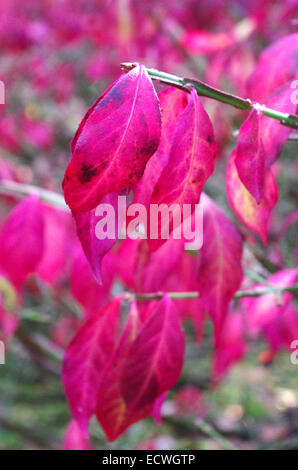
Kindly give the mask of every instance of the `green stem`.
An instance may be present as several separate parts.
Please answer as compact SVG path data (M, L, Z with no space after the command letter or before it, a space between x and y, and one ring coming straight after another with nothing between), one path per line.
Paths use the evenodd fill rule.
M14 182L9 180L1 180L0 185L0 194L11 195L19 197L25 197L34 194L39 194L40 199L56 207L58 207L68 211L68 208L64 200L63 196L57 193L47 190L41 188L36 186Z
M261 109L259 104L252 103L250 99L245 99L210 86L202 81L188 78L183 78L164 72L153 69L146 68L147 72L151 78L161 81L161 82L184 90L189 92L192 87L197 91L198 95L205 96L230 105L238 109L251 111L256 106L262 110L265 116L267 116L277 120L282 124L290 128L298 129L298 116L280 112L262 105ZM128 72L136 66L136 63L124 63L120 65L124 72Z
M196 427L200 429L204 433L218 443L223 449L228 450L239 450L238 448L223 436L208 423L202 419L201 418L197 418L196 417L195 422Z
M281 288L277 287L271 287L256 291L238 291L234 296L235 299L237 299L245 297L258 297L263 295L272 294L272 293L276 295L281 294L287 292L298 292L298 285L294 285L290 287Z
M134 294L128 294L128 300L159 300L163 297L164 293L165 292L158 292L154 293ZM196 291L192 291L194 292L188 291L190 292L167 292L167 294L170 298L175 299L197 298L199 297L199 293Z
M234 296L235 299L246 297L258 297L260 296L274 293L275 294L281 294L285 292L298 292L298 284L288 287L279 287L271 286L263 289L257 290L247 291L243 290L238 291ZM125 294L124 299L128 301L141 300L146 300L144 301L153 300L160 300L166 292L156 292L154 293L147 293L135 294L129 293ZM190 291L186 292L168 292L166 293L170 298L175 299L198 298L200 295L198 291Z

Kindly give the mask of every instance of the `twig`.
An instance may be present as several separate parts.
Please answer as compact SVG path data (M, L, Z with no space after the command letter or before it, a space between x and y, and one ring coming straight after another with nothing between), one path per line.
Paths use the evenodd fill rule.
M223 449L228 450L239 450L237 447L228 440L221 434L210 425L210 424L198 417L198 418L195 419L195 425L201 430L208 436L218 443Z
M158 300L162 299L162 298L165 293L163 292L147 293L137 294L133 294L128 292L124 294L123 299L130 302L137 300L148 300L146 301L154 300ZM197 298L199 297L199 292L195 291L191 292L187 292L167 292L167 294L170 298L175 299Z
M146 293L134 294L129 292L125 293L123 299L129 302L137 300L141 301L142 300L146 301L155 300L160 300L166 293L170 298L175 299L198 298L200 295L198 291L189 291L187 292L164 292ZM274 293L275 294L281 294L285 292L298 292L298 285L294 285L289 287L282 287L270 286L264 289L256 290L239 290L234 296L235 299L239 299L245 297L258 297L260 296Z
M41 199L42 200L52 205L63 209L69 211L67 206L62 195L52 191L46 190L37 186L24 184L15 182L10 180L1 180L0 185L0 193L7 195L11 195L19 197L25 197L34 194L38 194Z
M214 422L212 422L208 417L208 423L205 419L204 421L199 417L195 417L195 419L190 421L189 419L173 416L163 416L163 421L174 429L175 434L199 438L202 436L206 435L210 437L215 441L223 448L229 450L240 450L228 439L234 438L234 439L246 441L251 439L252 433L248 431L245 427L240 426L232 429L222 429Z
M251 111L256 106L263 111L264 115L272 118L278 120L281 124L298 130L298 116L280 112L260 104L252 103L250 99L245 99L210 86L204 82L194 79L177 77L178 76L152 69L146 68L147 72L152 79L156 79L163 83L182 89L187 92L189 92L191 87L195 88L199 96L200 95L205 96L230 105L238 109ZM122 63L121 66L122 70L126 73L136 67L137 63Z

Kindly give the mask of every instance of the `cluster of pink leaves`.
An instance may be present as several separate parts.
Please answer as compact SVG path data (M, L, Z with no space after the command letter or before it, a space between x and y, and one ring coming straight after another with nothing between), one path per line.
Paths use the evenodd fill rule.
M147 206L153 203L179 204L194 204L201 201L204 209L204 243L198 257L186 263L183 253L183 240L126 240L119 249L119 255L130 261L119 271L125 284L136 292L155 292L162 286L165 291L180 288L197 290L201 297L189 308L187 301L177 302L181 320L190 315L200 337L206 312L214 324L214 382L218 382L232 364L244 356L247 349L244 338L244 326L251 332L251 310L263 317L262 305L266 303L265 318L270 317L273 308L279 312L274 294L242 304L247 320L239 313L230 311L232 298L242 283L242 239L236 227L202 190L213 171L217 149L211 122L194 89L187 100L184 92L170 88L156 95L149 77L143 66L136 66L131 72L120 77L92 106L81 123L72 143L72 158L66 171L63 186L66 201L73 212L82 246L97 279L101 279L100 270L101 260L117 240L97 241L94 231L96 217L94 209L99 202L109 200L111 204L115 195L134 190L134 200ZM102 314L91 317L79 331L66 352L63 375L65 388L72 413L86 439L89 418L95 413L109 440L114 439L133 423L155 412L156 405L179 377L183 360L183 348L179 346L181 332L177 316L176 330L165 322L159 325L158 332L151 336L151 326L157 318L162 322L172 301L166 297L156 305L133 306L117 345L111 339L106 357L102 351L108 338L107 333L99 340L107 313L117 300L111 301ZM256 105L241 128L236 146L229 163L228 194L232 207L241 212L243 208L238 202L233 206L234 197L239 198L239 191L247 193L263 224L263 232L257 232L254 225L249 226L265 240L267 221L264 216L263 200L270 165L279 155L290 131L277 122L263 121L264 117ZM277 77L271 88L281 86L268 101L278 108L293 113L297 106L291 104L289 84L282 81L291 79L293 65L290 59L297 44L295 36L287 38L268 49L279 49L286 39L292 48L289 54L288 74L284 79ZM296 278L296 270L277 273L281 287L292 285ZM176 360L167 362L167 356L162 348L162 337L167 338L166 345L175 344ZM144 323L139 336L131 325L137 315ZM258 317L256 324L270 341L270 335ZM267 51L261 57L254 74L262 67ZM173 324L177 314L170 313ZM274 205L278 195L273 192ZM142 346L143 354L134 344ZM114 339L113 327L108 328ZM247 208L254 223L251 208ZM157 377L166 382L163 387ZM140 398L136 387L141 387ZM286 345L281 339L279 347ZM164 361L158 360L161 353ZM113 323L113 312L109 321Z
M184 338L180 323L191 319L198 342L202 340L205 318L209 315L214 326L213 382L217 385L233 364L243 358L247 351L246 336L266 338L270 349L262 359L269 362L281 348L288 348L291 340L297 338L297 312L289 294L284 294L281 306L273 293L236 304L232 299L242 282L242 239L235 225L212 200L201 192L213 171L216 156L220 155L231 134L232 111L215 102L206 103L195 95L168 88L156 94L144 68L139 67L118 80L98 99L85 116L72 143L73 156L64 178L65 199L71 208L85 256L77 240L70 214L43 203L35 194L18 204L1 224L0 274L13 285L17 294L16 310L21 309L27 291L38 296L39 288L28 276L34 274L50 287L57 298L64 296L66 279L72 295L84 310L83 323L70 315L58 320L51 338L64 349L75 332L66 352L63 365L63 381L73 417L65 435L64 447L89 449L88 422L94 414L110 440L115 439L135 422L151 415L160 423L162 401L180 377L184 353ZM270 1L236 2L240 18L247 18L248 32L243 36L235 21L234 7L215 1L170 1L114 2L102 0L43 2L1 1L0 10L1 49L10 60L1 60L1 79L5 82L7 95L18 97L11 107L1 108L0 145L3 152L16 158L39 153L31 165L36 182L52 189L58 188L50 165L63 170L66 164L65 144L57 154L58 142L68 141L73 127L65 125L65 109L75 109L78 119L84 105L74 100L80 93L77 82L93 83L99 80L111 81L118 75L119 62L136 59L166 71L185 70L185 51L206 59L205 80L212 85L225 88L228 82L236 93L286 113L296 113L296 107L290 99L290 84L297 74L297 35L285 36L264 51L255 66L255 56L250 39L270 42L277 37L271 24L279 24L279 36L288 31L286 25L296 8L293 1L277 2L273 10ZM228 161L226 185L230 206L243 225L267 242L270 219L278 198L275 163L291 131L264 115L258 105L249 115L241 127L236 146ZM101 242L94 237L95 207L100 201L115 204L118 195L133 191L133 201L146 205L159 202L183 204L201 201L204 207L204 244L197 257L184 254L183 240L125 241L118 245L115 240ZM201 298L172 300L166 295L161 301L133 303L125 321L121 321L120 308L126 306L121 296L113 300L111 292L116 279L134 293L165 291L198 291ZM24 182L33 179L29 169L3 159L0 166L0 178ZM3 301L0 311L0 332L7 338L14 334L19 322L18 316L8 310ZM295 283L296 270L282 270L267 281L271 284L286 287ZM31 106L23 106L20 90L24 89L33 95ZM48 112L53 101L58 112ZM11 197L3 200L11 208Z
M260 105L256 104L256 107L252 110L240 129L237 144L229 159L227 171L227 195L231 206L236 214L244 224L261 238L266 245L268 237L268 225L272 211L278 200L278 191L272 166L281 153L284 145L291 131L290 128L282 127L279 122L265 116ZM247 94L253 100L257 100L266 106L288 114L295 114L298 106L293 98L293 89L290 84L297 76L297 61L296 57L298 40L298 35L294 34L285 37L273 44L262 53L257 66L248 80ZM282 62L282 67L276 66Z

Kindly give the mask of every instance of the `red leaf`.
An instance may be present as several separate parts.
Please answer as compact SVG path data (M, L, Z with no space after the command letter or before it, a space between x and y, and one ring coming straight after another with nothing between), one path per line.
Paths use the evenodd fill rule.
M156 399L153 406L152 415L153 418L157 424L158 425L162 425L162 408L163 404L167 397L168 393L168 391L165 391L158 397Z
M214 161L217 149L214 137L212 125L208 116L201 104L195 91L192 89L190 101L178 120L170 152L168 163L164 168L152 194L151 204L167 204L169 208L173 203L177 204L182 208L183 204L194 204L198 203L205 183L214 170ZM163 227L164 221L161 217L161 230Z
M135 290L138 292L155 292L164 289L165 282L177 267L182 258L184 251L184 240L171 239L154 252L148 252L148 245L144 241L139 247L137 263L135 270Z
M157 398L165 392L172 388L178 380L183 366L185 342L184 335L180 323L178 313L172 300L166 294L158 304L156 308L145 322L129 351L123 368L121 382L121 388L126 405L130 413L136 413L143 409L152 408Z
M274 321L266 324L263 328L262 332L270 346L270 351L262 355L263 362L267 362L273 359L280 349L284 348L288 350L293 351L292 342L298 338L298 310L293 305L288 305L277 317Z
M248 94L247 92L248 98L262 102L267 98L272 91L278 88L285 83L291 80L297 76L298 64L298 34L292 34L284 37L272 44L263 51L260 56L256 67L248 81Z
M120 381L125 362L126 356L139 331L139 316L135 304L132 304L129 316L126 325L121 335L117 346L102 374L97 396L96 414L97 418L105 433L110 441L114 440L126 430L131 425L139 420L144 418L149 415L151 410L141 410L135 414L131 414L127 408L120 389Z
M163 169L168 161L170 148L171 146L176 125L180 115L187 104L187 94L180 90L170 87L160 92L158 96L160 103L162 124L161 135L159 146L156 152L148 162L143 176L137 185L134 189L134 203L141 203L148 207L154 186L158 180Z
M260 133L264 147L266 166L270 166L278 157L282 151L283 147L287 140L291 131L291 129L280 124L280 122L267 116L263 116L260 126ZM265 104L268 107L284 113L295 114L297 106L292 98L293 88L291 88L291 83L287 83L276 90L266 99Z
M73 417L77 420L84 437L88 437L88 423L96 408L96 398L97 390L103 370L114 348L118 326L118 318L121 301L120 296L87 319L78 331L68 347L63 360L62 373L62 378L66 395L70 406Z
M134 240L127 238L121 242L116 252L116 256L118 261L117 266L117 274L125 286L131 289L135 289L135 284L136 272L137 266L140 261L140 248L143 245L142 240ZM125 263L122 262L125 258Z
M265 170L264 193L262 201L258 205L255 199L247 190L241 182L234 162L235 156L235 150L231 155L228 162L226 178L227 194L228 200L233 210L237 216L243 223L247 227L255 233L260 236L264 244L267 244L268 230L268 224L271 213L275 206L278 200L278 190L273 173L270 169Z
M72 159L67 168L63 183L65 199L72 210L81 211L88 211L94 208L107 194L133 187L140 180L147 162L156 150L159 143L161 122L158 100L151 81L144 67L137 66L127 74L120 77L96 102L89 110L81 123L72 143Z
M34 271L40 261L43 254L44 238L44 228L42 211L43 209L38 195L32 195L27 198L18 204L10 214L3 226L0 237L0 267L8 276L17 289L19 289L28 275Z
M242 359L246 352L247 348L244 337L244 322L243 315L239 313L230 313L227 317L222 330L219 342L214 352L213 363L213 380L215 384L222 380L227 373L231 366Z
M134 423L151 415L157 400L161 395L175 385L180 375L183 363L184 353L184 337L177 312L173 303L166 295L157 305L143 325L139 333L139 324L138 315L134 306L131 312L128 321L120 339L119 344L104 372L98 392L97 417L109 440L115 439Z
M263 327L275 321L279 317L281 316L292 298L292 293L282 293L282 302L279 306L276 295L272 293L253 298L246 298L242 299L241 303L245 313L246 323L246 327L253 336L260 332ZM288 287L294 284L297 276L297 269L285 269L278 272L268 278L267 280L269 284L278 287ZM256 285L253 290L263 290L265 286L261 285Z
M243 274L241 265L242 251L242 240L235 226L211 200L204 193L203 198L204 222L203 245L200 251L200 262L198 276L198 287L202 303L205 309L210 315L214 325L215 342L218 342L225 319L228 312L228 305L235 293L239 288L242 282Z
M106 204L107 206L107 211L103 218L99 219L97 212L97 208L91 210L87 212L73 212L78 236L87 259L98 283L102 285L101 266L103 258L116 242L118 238L118 197L122 194L117 192L107 195L101 202L101 207ZM96 229L97 225L101 220L103 224L103 228L101 232L107 233L107 237L103 239L98 238L98 235ZM104 214L100 213L100 217Z
M55 282L63 272L65 268L67 260L67 247L69 236L73 233L69 230L70 226L71 218L70 214L62 210L57 209L43 203L44 233L44 250L42 258L37 268L37 274L42 278L44 282L51 284Z
M240 130L235 151L235 163L240 180L249 192L256 200L258 203L263 199L265 171L265 154L260 129L260 125L262 117L261 113L255 109L253 109L246 120L241 127Z
M91 447L89 442L85 439L78 424L75 420L71 420L67 427L63 440L63 444L62 445L63 450L91 450Z
M107 301L109 292L113 279L113 273L110 271L114 269L115 260L113 255L110 251L102 262L102 269L104 278L102 286L95 279L85 255L82 250L82 249L78 242L77 245L73 245L71 253L72 253L72 260L70 276L70 280L71 292L75 299L83 306L87 313L93 313L99 308L97 307Z

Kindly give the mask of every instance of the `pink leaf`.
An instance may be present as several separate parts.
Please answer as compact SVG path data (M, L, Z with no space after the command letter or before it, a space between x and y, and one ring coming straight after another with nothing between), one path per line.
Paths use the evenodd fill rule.
M153 407L152 416L155 421L157 424L158 425L162 425L162 412L161 412L164 401L165 401L168 394L168 391L164 391L155 401Z
M261 355L261 360L266 363L272 360L279 350L284 348L292 352L293 350L292 346L292 342L298 338L298 312L294 305L288 305L274 321L269 323L264 326L262 332L267 341L269 345L270 349Z
M284 312L292 297L292 293L282 293L282 302L279 306L276 295L273 292L259 297L251 298L243 298L241 302L243 308L245 312L246 323L246 327L254 337L261 331L261 329L265 326L273 322ZM297 269L285 269L278 272L268 278L267 280L270 285L277 287L288 287L294 284L297 276ZM254 290L263 290L267 286L259 285L254 287Z
M78 424L75 420L71 420L68 425L64 437L62 446L63 450L92 450L89 441L84 437Z
M231 366L242 359L246 352L247 348L244 337L244 320L242 314L238 313L230 313L226 319L221 333L220 340L214 352L213 363L213 380L215 384L222 380L227 373Z
M268 97L270 93L285 83L293 79L297 76L298 64L298 57L297 53L298 49L298 34L292 34L284 37L272 44L263 51L260 56L256 67L248 81L248 92L247 94L249 98L257 101L262 102Z
M159 92L158 97L160 102L162 126L159 146L156 152L148 162L146 166L144 174L134 190L134 203L141 203L148 207L154 186L158 180L163 169L168 161L170 148L171 146L176 125L180 115L187 104L187 94L184 92L171 87Z
M132 187L140 180L147 162L156 150L159 144L161 123L158 101L151 81L144 67L139 65L129 73L120 77L96 102L89 110L81 123L72 143L72 159L66 171L63 183L65 199L73 211L88 211L96 207L99 202L109 193L123 190Z
M241 127L240 130L235 151L235 163L239 177L242 183L259 204L262 199L264 191L265 165L265 155L264 148L261 136L260 127L262 116L260 112L255 109L253 109L246 120Z
M230 205L237 216L243 223L247 227L259 236L265 244L267 244L268 232L268 226L270 215L278 200L278 190L273 173L270 169L265 170L264 187L264 192L262 200L258 205L255 199L247 190L241 182L234 162L235 156L235 150L231 155L228 162L226 178L227 195Z
M161 301L156 303L156 308L152 311L139 331L139 316L133 305L125 328L120 338L118 346L110 360L101 379L101 384L98 392L97 417L109 440L115 439L134 423L151 415L157 400L161 395L175 385L180 375L183 363L184 353L184 337L177 312L173 303L166 295Z
M204 194L202 199L204 214L204 222L203 245L200 251L200 262L198 276L198 288L203 306L210 315L214 325L215 342L218 342L228 309L229 303L241 284L243 276L241 264L242 252L242 240L235 226L213 202Z
M173 139L168 162L164 168L152 194L151 204L177 204L182 208L183 204L194 204L198 203L205 183L214 170L214 161L217 149L214 137L212 125L208 116L201 104L195 91L192 89L190 101L178 120ZM165 221L161 217L161 231Z
M118 325L118 318L121 301L119 296L100 310L92 315L87 320L80 328L71 342L66 351L63 361L62 374L62 378L66 395L70 406L73 417L77 420L84 437L88 437L88 423L96 408L96 395L102 372L114 349Z
M98 283L102 285L101 268L102 260L103 258L116 242L118 238L118 198L122 193L111 193L102 200L100 205L107 205L107 212L102 213L100 219L97 213L98 207L87 212L73 212L78 236L81 242L82 247L95 277ZM106 238L100 239L96 229L97 229L97 225L100 221L104 222L102 231Z
M137 337L129 350L122 373L121 384L121 388L126 405L130 411L135 413L147 407L152 409L155 401L162 394L172 388L178 380L183 366L185 342L184 335L180 323L178 313L172 300L166 294L151 314L142 327Z
M70 229L71 215L62 210L60 210L45 204L43 204L44 232L44 250L42 258L36 270L38 275L46 282L50 284L54 283L62 274L67 262L67 246L69 237L72 233Z
M135 290L136 282L136 272L138 263L140 263L142 259L140 253L143 244L142 240L133 240L129 238L122 241L116 252L116 256L118 261L117 266L117 274L120 278L125 287L128 287ZM125 263L122 262L125 258Z
M27 276L34 271L40 261L43 254L44 238L43 209L38 195L31 195L16 206L10 214L3 226L0 237L0 243L1 247L0 254L0 267L8 276L17 289L21 287Z
M139 255L135 269L135 290L138 292L155 292L163 289L168 278L177 267L182 258L184 251L184 240L170 239L156 251L152 252L148 252L148 245L144 241L139 247Z
M138 333L139 329L139 316L135 304L132 304L128 318L124 329L121 335L117 346L103 372L98 390L96 412L97 419L104 431L110 441L117 439L128 427L139 420L144 418L150 414L151 410L144 409L140 410L136 413L131 413L126 406L120 387L120 381L128 352Z
M278 157L282 151L283 147L287 140L291 131L291 129L280 124L280 122L264 115L260 124L260 133L264 147L266 166L270 166ZM292 98L293 88L291 88L291 83L287 83L276 90L266 99L265 104L268 107L284 113L295 114L297 106Z
M99 285L95 279L85 255L82 250L81 246L78 243L72 247L72 260L70 276L70 280L71 292L75 299L83 306L87 313L92 313L97 310L98 306L107 301L109 292L113 278L113 273L110 271L114 269L115 260L113 255L110 251L103 261L102 265L103 277L103 284Z

